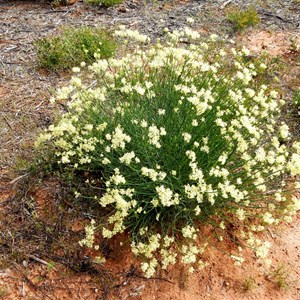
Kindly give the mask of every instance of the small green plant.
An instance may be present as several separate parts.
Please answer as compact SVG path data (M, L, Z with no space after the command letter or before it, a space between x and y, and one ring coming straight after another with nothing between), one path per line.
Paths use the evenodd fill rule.
M50 261L47 266L47 269L50 271L54 269L55 267L55 262L51 261Z
M294 53L300 52L300 43L298 38L296 37L298 36L292 36L290 39L290 50Z
M293 100L293 104L294 108L293 111L296 112L297 115L300 116L300 89L294 93Z
M260 18L257 12L254 7L249 7L245 10L240 10L236 8L230 11L227 15L227 20L233 24L235 30L242 30L248 27L253 26L259 23L260 22Z
M288 276L289 271L287 270L286 266L282 264L283 265L279 265L271 274L271 278L274 283L281 289L285 289L289 288L290 284L289 275Z
M69 69L78 65L83 62L90 64L96 59L95 57L107 58L113 55L116 48L116 44L112 36L101 28L81 27L79 28L63 28L59 35L52 37L46 37L35 42L36 51L39 61L40 66L55 71L65 69Z
M244 292L248 292L252 290L256 287L256 283L254 278L250 277L249 277L247 278L246 278L242 284L242 291Z
M124 0L86 0L85 2L88 4L98 6L98 5L102 5L106 7L109 7L123 3Z
M44 154L46 149L52 149L54 158L62 173L68 174L75 179L80 174L88 174L80 188L74 187L74 196L83 198L97 204L103 216L91 221L86 227L86 238L80 241L80 245L98 249L96 232L109 240L118 234L127 233L131 241L131 251L143 260L141 269L147 277L154 276L159 265L164 269L180 261L189 266L189 272L205 267L206 262L201 260L201 255L213 238L210 234L203 237L201 226L211 226L219 236L218 247L222 247L222 240L233 241L232 235L228 233L234 222L241 231L236 233L237 251L229 255L238 266L244 261L241 252L243 246L252 248L258 258L266 258L271 243L257 239L255 234L270 225L278 224L281 220L290 221L300 207L299 199L290 193L290 188L299 189L299 183L292 184L286 182L290 176L300 175L300 142L286 143L292 136L286 123L280 121L280 109L285 100L278 100L278 93L265 83L263 74L269 67L261 62L251 61L249 49L220 49L217 35L212 35L205 43L198 33L189 28L167 33L166 41L150 45L148 37L122 26L114 35L124 41L124 48L132 50L121 58L99 59L77 76L73 76L68 86L60 89L53 103L67 100L68 111L38 137L36 145Z
M5 299L5 297L7 297L9 293L8 293L7 289L1 286L0 289L0 299Z
M299 90L295 92L293 99L293 101L296 106L296 107L300 108L300 88Z

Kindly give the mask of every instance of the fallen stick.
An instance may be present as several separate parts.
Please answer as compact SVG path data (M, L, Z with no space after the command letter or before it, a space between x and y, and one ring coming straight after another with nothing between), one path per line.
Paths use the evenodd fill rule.
M222 4L220 8L223 9L229 4L233 1L232 0L228 0L226 1Z
M52 267L52 265L46 261L39 258L33 255L27 255L28 257L36 261L49 267Z

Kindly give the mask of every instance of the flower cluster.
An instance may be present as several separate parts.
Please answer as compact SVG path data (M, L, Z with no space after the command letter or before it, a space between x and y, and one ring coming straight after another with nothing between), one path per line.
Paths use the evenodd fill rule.
M262 83L256 81L258 73L266 70L266 66L250 58L248 49L219 49L215 47L217 36L212 36L206 43L201 41L198 33L186 28L182 31L167 32L169 40L164 46L159 42L155 45L146 47L142 45L121 58L99 59L92 65L87 67L88 79L78 73L72 79L69 86L59 91L57 101L68 99L68 110L57 123L50 126L37 140L36 146L54 144L56 161L68 170L74 169L100 173L102 185L91 192L90 198L98 202L99 207L110 211L106 224L102 228L102 236L109 238L128 229L132 240L131 246L133 253L145 259L141 266L147 277L153 276L160 262L163 268L180 261L190 266L190 271L197 267L202 268L206 263L200 259L203 249L198 240L199 225L209 224L215 228L221 242L226 237L226 225L235 220L240 224L249 224L249 220L256 220L256 224L243 233L246 244L257 248L256 255L265 258L269 244L255 242L252 234L282 219L289 220L299 208L299 199L287 193L286 177L300 175L300 143L296 141L290 149L286 142L292 143L288 125L278 122L282 100L277 99L277 93ZM115 35L145 43L150 39L139 33L122 28ZM86 230L87 236L82 245L93 246L95 226L93 222ZM243 257L232 253L231 258L238 264L243 263ZM191 42L181 44L185 39ZM299 190L299 183L294 188Z

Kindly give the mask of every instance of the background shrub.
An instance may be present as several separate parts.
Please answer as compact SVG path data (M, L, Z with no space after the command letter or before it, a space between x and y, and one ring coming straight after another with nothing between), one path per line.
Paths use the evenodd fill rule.
M40 66L49 69L56 71L56 70L67 69L77 66L82 62L91 63L95 60L95 52L102 58L107 58L113 55L116 48L116 44L112 36L106 31L100 28L84 27L78 28L63 28L61 32L57 36L51 37L46 37L35 42L36 51Z
M233 25L235 30L241 30L251 26L253 26L259 23L260 22L260 18L256 11L254 7L250 6L245 10L241 10L237 8L234 9L227 14L227 20L231 22Z

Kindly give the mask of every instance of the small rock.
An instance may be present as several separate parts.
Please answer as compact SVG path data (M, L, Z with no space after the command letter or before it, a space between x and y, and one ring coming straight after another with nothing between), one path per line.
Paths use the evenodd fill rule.
M28 264L29 263L25 260L24 259L22 263L25 268L27 268Z
M122 7L121 5L118 9L118 12L125 13L127 12L127 8L126 7L122 5Z

